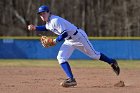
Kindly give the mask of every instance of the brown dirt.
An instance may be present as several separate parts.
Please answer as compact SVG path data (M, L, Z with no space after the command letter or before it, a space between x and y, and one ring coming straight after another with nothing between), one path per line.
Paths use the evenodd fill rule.
M139 93L140 89L140 70L138 69L121 69L121 73L120 76L116 76L110 68L106 69L100 68L102 69L96 68L72 68L73 72L78 83L78 86L69 88L64 88L59 85L61 81L65 78L65 75L61 69L62 68L56 67L49 68L47 67L0 67L0 93ZM125 82L125 86L123 87L116 87L113 85L117 82L121 81L121 80Z
M124 81L120 81L115 84L113 85L116 87L125 87L125 85Z

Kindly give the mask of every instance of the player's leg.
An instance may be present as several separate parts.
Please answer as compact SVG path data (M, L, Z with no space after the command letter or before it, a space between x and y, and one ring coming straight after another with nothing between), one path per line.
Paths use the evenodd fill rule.
M71 67L70 66L67 60L68 60L74 50L74 48L67 43L65 42L61 47L58 54L57 58L59 62L59 63L61 66L61 67L67 76L69 78L67 79L60 84L61 86L65 87L76 86L77 84L77 82L76 82L72 73Z
M88 39L87 35L84 33L79 33L81 34L81 38L76 42L81 42L76 44L78 45L75 45L75 47L90 57L94 59L100 60L109 64L110 64L116 74L119 75L120 71L120 69L118 65L116 60L108 57L102 53L95 51L95 50L92 45Z
M113 70L116 74L117 75L119 75L120 71L120 69L116 60L108 57L105 55L94 50L94 49L91 45L90 48L85 48L85 45L82 46L77 46L75 47L79 50L93 59L95 59L100 60L109 64L110 64ZM86 47L88 47L87 45ZM91 49L91 47L92 47L92 48Z
M118 64L116 60L108 57L105 55L101 53L100 59L99 60L106 62L108 62L111 66L113 70L116 74L117 75L121 74L120 73L120 69Z
M81 51L90 57L94 59L100 60L109 63L107 64L111 64L112 63L112 59L99 52L96 51L88 39L87 35L85 35L87 34L82 31L80 34L81 34L81 38L78 40L76 41L80 43L77 43L74 45L76 49L80 50Z

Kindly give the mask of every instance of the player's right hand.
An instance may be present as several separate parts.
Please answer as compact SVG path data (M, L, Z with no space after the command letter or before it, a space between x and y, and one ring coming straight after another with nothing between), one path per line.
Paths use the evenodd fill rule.
M32 31L36 30L36 27L34 25L30 24L29 26L28 24L28 30Z

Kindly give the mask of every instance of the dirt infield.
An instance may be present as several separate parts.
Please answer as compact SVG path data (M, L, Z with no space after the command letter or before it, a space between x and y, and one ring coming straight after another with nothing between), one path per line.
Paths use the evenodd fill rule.
M78 83L78 85L77 87L65 88L62 87L58 84L66 77L60 67L55 67L10 67L0 67L0 93L140 93L140 70L138 69L122 69L121 72L120 76L116 76L112 71L110 68L102 69L104 68L83 68L77 67L72 68L75 75L75 77ZM121 80L124 81L125 85L125 87L115 87L114 84L115 84Z

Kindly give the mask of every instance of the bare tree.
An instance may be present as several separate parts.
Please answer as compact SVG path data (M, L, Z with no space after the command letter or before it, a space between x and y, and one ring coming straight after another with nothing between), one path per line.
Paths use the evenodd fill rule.
M39 24L43 24L36 13L39 6L42 5L47 5L51 8L52 13L63 17L73 23L77 26L80 27L85 30L88 35L91 36L139 36L140 34L140 16L139 18L140 12L140 0L0 0L0 28L0 36L35 36L38 34L36 33L27 31L27 25L32 23L33 24L37 25ZM51 33L50 33L46 35L55 35Z

